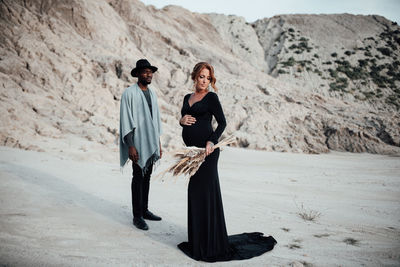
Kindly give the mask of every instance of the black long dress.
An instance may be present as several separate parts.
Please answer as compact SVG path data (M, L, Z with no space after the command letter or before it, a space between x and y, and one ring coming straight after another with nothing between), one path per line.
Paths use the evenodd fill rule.
M178 246L185 254L194 259L210 262L248 259L262 254L273 249L276 242L272 236L266 237L261 233L246 233L234 235L228 237L226 228L217 167L220 150L216 149L204 161L197 172L191 177L188 187L188 242L180 243ZM181 112L182 116L188 114L196 118L196 123L190 126L183 125L182 137L187 146L205 147L208 140L216 144L219 138L226 127L226 123L222 108L217 95L212 92L208 92L201 100L190 106L188 101L191 94L185 96ZM214 132L211 123L213 115L218 123L217 127Z

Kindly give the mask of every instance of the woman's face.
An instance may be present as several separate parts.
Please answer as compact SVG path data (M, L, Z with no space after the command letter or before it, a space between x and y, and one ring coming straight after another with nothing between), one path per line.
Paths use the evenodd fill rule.
M197 79L196 82L196 90L206 90L208 87L210 83L211 79L210 72L207 68L203 68L200 72L200 74Z

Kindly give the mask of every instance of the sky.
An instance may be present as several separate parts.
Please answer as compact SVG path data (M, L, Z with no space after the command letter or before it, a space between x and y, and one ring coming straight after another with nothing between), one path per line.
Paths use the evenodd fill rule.
M244 17L247 22L253 22L259 19L276 15L287 14L331 14L344 13L368 15L375 14L383 16L390 20L397 22L400 26L400 0L140 0L147 5L151 4L158 8L161 8L167 5L176 5L181 6L193 12L204 13L219 13L229 15L235 15Z

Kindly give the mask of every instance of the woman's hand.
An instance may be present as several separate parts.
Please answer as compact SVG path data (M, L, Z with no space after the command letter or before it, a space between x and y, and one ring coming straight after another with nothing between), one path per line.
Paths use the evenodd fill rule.
M190 115L187 115L183 116L180 120L180 124L183 125L189 126L195 123L196 121L196 119Z
M208 141L206 145L205 152L206 152L206 156L210 155L214 150L214 144L210 141Z

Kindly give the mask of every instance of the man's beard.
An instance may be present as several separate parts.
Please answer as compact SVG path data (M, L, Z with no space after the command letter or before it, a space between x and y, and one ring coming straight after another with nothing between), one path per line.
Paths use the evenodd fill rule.
M152 79L149 79L149 81L146 79L140 79L139 82L143 85L147 85L151 84Z

